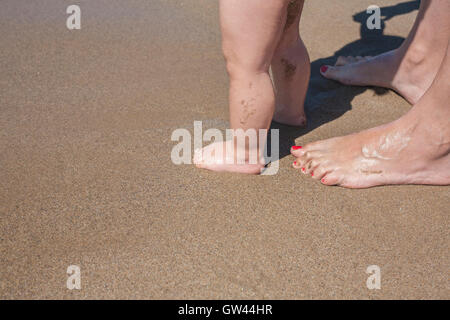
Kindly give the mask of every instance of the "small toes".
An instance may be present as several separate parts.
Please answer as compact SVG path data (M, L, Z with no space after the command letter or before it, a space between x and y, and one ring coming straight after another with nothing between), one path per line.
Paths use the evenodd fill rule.
M304 152L302 156L301 156L297 159L299 166L303 167L311 160L313 156L313 152L311 151L307 151L305 152Z
M339 56L335 64L336 67L343 66L354 63L362 61L370 60L369 59L373 57L371 56L360 56L352 57L354 56L349 56L343 57L345 56Z
M340 56L339 56L335 64L335 66L342 66L347 64L348 63L346 57Z
M320 160L315 158L313 158L304 165L302 167L306 169L302 172L304 173L313 177L314 177L316 168L320 165Z
M335 66L343 66L352 63L356 62L358 60L354 57L350 56L345 57L343 56L339 56L335 64Z
M338 176L333 172L329 173L328 173L323 176L320 181L321 181L322 184L330 186L334 185L338 185L340 180Z
M316 180L321 180L328 172L328 170L322 164L315 168L313 172L312 178Z

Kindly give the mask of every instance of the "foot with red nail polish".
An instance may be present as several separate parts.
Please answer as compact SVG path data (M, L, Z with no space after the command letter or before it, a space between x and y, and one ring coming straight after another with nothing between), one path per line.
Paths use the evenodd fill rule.
M416 104L432 84L446 54L448 44L450 25L449 13L450 1L421 1L419 12L414 26L405 40L399 48L373 57L369 56L363 57L359 56L355 57L350 56L338 58L336 64L321 72L324 77L340 82L346 85L365 86L378 86L394 90L401 95L412 104Z
M329 67L325 65L326 66L322 66L320 69L321 73L326 73L326 71L327 71Z
M291 153L296 157L296 168L300 168L303 173L310 176L326 185L337 185L349 188L365 188L382 185L401 184L417 184L450 185L450 110L449 106L450 94L448 87L450 80L450 54L449 54L446 70L438 75L432 87L408 113L394 122L351 135L329 139L308 144L297 150L291 149Z

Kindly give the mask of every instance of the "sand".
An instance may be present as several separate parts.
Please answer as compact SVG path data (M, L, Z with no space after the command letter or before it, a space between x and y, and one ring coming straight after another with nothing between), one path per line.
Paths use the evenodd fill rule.
M193 120L202 120L205 127L226 128L228 123L227 98L228 82L221 53L217 0L114 0L78 1L82 11L82 29L70 31L66 28L66 8L72 1L46 0L32 2L25 0L4 0L0 5L0 66L0 299L101 299L105 298L156 299L338 299L449 298L449 188L428 186L391 186L360 190L327 187L306 178L290 167L293 159L288 153L289 146L359 131L396 119L409 110L410 105L393 92L343 86L320 77L318 69L322 64L334 62L338 54L360 55L386 51L399 45L410 29L417 13L417 1L382 10L389 18L376 36L361 27L361 18L372 0L323 1L306 1L301 29L311 56L313 70L307 105L310 123L307 129L281 127L282 144L280 170L276 176L248 176L206 172L188 165L176 166L169 160L172 148L171 133L178 128L193 129ZM366 269L370 264L381 267L381 290L368 290ZM68 265L78 265L81 269L81 290L67 290ZM387 7L397 4L395 0L377 0L378 6Z

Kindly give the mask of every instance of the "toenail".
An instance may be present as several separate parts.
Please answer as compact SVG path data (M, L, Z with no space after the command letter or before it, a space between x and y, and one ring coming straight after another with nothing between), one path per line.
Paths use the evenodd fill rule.
M302 168L302 171L305 172L305 168Z
M323 74L324 73L328 70L328 66L325 66L325 65L321 67L320 70Z
M314 173L312 171L311 176L314 176Z
M325 179L320 180L323 182L321 183L325 183Z
M294 166L297 165L297 161L294 161L293 164Z
M297 150L302 148L302 146L292 146L293 151L294 150Z

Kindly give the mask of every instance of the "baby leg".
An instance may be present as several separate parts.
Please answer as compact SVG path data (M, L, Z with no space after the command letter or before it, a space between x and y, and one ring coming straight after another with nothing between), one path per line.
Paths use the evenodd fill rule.
M224 55L230 80L229 103L231 129L256 130L269 128L275 109L275 94L269 73L269 69L276 49L283 34L289 0L220 0L220 13ZM251 152L259 154L260 148L264 148L265 138L255 146L244 145L245 150L239 150L234 141L214 143L197 152L193 162L199 167L217 171L229 171L258 174L265 165L258 159L258 163L249 163L248 156ZM233 157L235 161L231 164L223 159L228 157L229 151L233 151ZM216 152L217 148L222 148L224 156L218 156ZM245 159L238 159L240 153ZM254 147L258 150L250 150Z
M275 121L289 125L302 126L306 125L306 117L304 111L304 104L310 76L310 62L307 50L299 35L299 23L303 8L304 0L293 0L289 2L287 9L287 17L283 33L280 41L275 51L272 63L272 71L276 94L276 108L274 116Z

